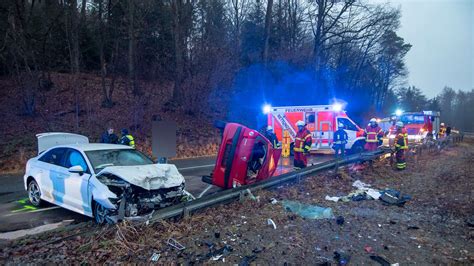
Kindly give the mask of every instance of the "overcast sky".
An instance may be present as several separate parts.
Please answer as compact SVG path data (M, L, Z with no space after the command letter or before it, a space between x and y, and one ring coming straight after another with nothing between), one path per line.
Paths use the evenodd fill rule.
M474 89L474 25L474 0L389 0L390 4L401 9L401 28L397 33L413 46L406 57L406 62L409 73L408 84L421 88L429 98L436 96L446 85L456 89L469 90Z

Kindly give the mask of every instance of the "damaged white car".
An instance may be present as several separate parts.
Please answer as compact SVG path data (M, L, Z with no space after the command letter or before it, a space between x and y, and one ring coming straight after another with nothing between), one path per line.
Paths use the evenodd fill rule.
M148 217L154 210L180 202L186 195L184 188L185 182L184 178L178 171L175 165L169 164L156 164L144 154L128 146L111 144L90 144L86 136L67 133L46 133L37 135L39 155L27 161L24 182L31 204L39 207L43 201L49 202L68 209L94 218L97 223L114 222L124 219L139 219Z

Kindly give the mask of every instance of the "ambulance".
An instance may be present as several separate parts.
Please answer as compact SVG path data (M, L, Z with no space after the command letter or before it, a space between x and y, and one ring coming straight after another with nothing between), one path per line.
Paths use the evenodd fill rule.
M291 140L291 152L293 149L293 144L298 130L295 124L299 120L306 122L306 128L311 132L313 140L311 148L311 152L318 153L334 153L332 146L334 132L338 130L338 125L341 124L348 135L349 138L345 148L353 152L359 152L363 151L365 142L364 134L364 130L359 127L356 123L351 120L343 109L341 104L336 104L332 105L293 106L274 107L270 106L264 106L264 111L267 115L267 122L268 126L272 126L277 137L281 142L286 130Z

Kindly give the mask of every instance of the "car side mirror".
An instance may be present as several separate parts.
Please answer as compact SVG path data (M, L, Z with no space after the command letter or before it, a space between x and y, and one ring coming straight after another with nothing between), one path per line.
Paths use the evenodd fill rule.
M73 166L68 169L69 172L72 173L76 173L80 175L81 175L86 171L81 167L83 166L77 165L75 166Z

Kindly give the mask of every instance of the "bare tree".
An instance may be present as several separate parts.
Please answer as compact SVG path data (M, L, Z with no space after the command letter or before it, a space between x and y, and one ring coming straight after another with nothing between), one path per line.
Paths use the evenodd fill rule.
M264 40L263 57L263 61L265 65L267 64L268 60L269 44L270 32L272 25L272 14L273 4L273 0L268 0L267 3L267 9L265 19L265 25Z

